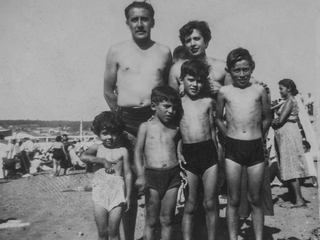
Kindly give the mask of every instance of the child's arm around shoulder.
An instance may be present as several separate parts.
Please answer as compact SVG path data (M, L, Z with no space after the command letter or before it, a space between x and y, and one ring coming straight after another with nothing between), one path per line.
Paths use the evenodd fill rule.
M126 201L127 208L126 211L128 211L130 206L130 200L132 185L132 176L131 167L129 159L129 153L127 149L123 147L121 147L122 153L123 163L124 177L125 181Z
M231 85L227 85L229 86L225 86L221 87L218 93L217 99L216 112L215 122L219 130L222 134L220 135L225 137L227 134L227 128L224 122L223 115L224 117L224 110L226 98L225 97L226 94Z
M140 193L141 192L143 191L145 187L146 181L144 173L143 158L143 153L145 145L146 136L147 132L148 122L145 122L141 124L138 131L136 143L134 153L134 162L137 172L138 177L135 184L139 189Z
M105 169L107 173L111 173L114 171L112 167L112 164L105 159L103 158L96 157L98 149L100 145L101 144L94 144L88 148L80 157L80 160L85 163L95 163L104 165Z

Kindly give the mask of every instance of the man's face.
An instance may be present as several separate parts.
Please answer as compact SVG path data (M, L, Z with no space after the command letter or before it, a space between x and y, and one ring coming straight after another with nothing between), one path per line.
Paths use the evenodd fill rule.
M156 112L155 113L161 122L167 123L172 121L177 111L177 106L171 102L169 101L162 101L158 104L154 104L153 108Z
M253 70L248 60L242 60L235 63L234 67L231 67L228 71L231 76L233 80L235 85L241 88L243 88L248 87L251 76Z
M154 24L154 19L151 18L150 15L149 11L143 8L133 8L129 10L129 17L126 22L131 32L132 36L134 40L149 39L150 39L151 35L151 29L153 28Z
M196 58L205 56L205 50L207 46L207 43L205 42L203 37L200 31L196 29L194 29L192 33L189 36L185 38L185 46L190 56Z
M99 135L99 137L103 144L106 148L113 148L115 146L118 136L118 134L117 133L106 130L102 130Z
M195 77L188 74L183 78L184 91L188 96L193 97L199 95L204 85L204 81L206 80L199 78L201 77Z

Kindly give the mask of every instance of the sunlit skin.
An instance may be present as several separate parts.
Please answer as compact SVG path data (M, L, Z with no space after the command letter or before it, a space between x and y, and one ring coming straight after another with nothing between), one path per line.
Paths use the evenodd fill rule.
M269 99L266 91L261 85L249 83L253 69L248 60L240 60L227 70L233 81L232 85L221 87L217 98L216 123L222 135L234 139L246 141L260 139L264 137L272 121ZM238 211L240 201L242 170L242 166L233 160L226 158L225 163L226 178L228 187L227 222L230 240L234 240L238 239L238 222L239 218ZM252 209L252 220L256 240L262 240L263 236L264 216L260 199L265 167L264 162L248 167L247 166L248 182L248 200ZM224 112L226 116L226 124L224 117Z
M202 79L199 77L195 77L188 74L184 77L182 83L184 87L184 92L189 95L190 98L195 97L200 94L201 91L203 87L205 80L206 79Z
M161 229L161 239L166 240L172 239L173 223L173 218L175 209L178 190L178 187L167 189L163 198L161 199L157 190L146 187L147 181L145 174L146 168L153 168L165 170L178 165L178 162L176 150L177 138L179 135L179 125L173 121L177 111L177 106L169 101L162 101L158 103L152 102L151 106L155 113L154 117L149 121L142 123L139 128L134 154L135 158L134 159L138 177L136 184L140 191L145 191L146 209L146 219L143 239L147 240L151 240L155 239L155 232L157 223L160 219Z
M187 37L185 39L185 46L188 52L192 58L201 59L205 58L206 56L205 49L206 51L207 45L200 31L196 29L194 29L192 33Z
M147 42L150 41L151 35L151 30L154 26L154 20L150 15L149 11L143 8L133 8L129 10L129 17L126 23L130 30L132 35L132 38L136 41L143 41Z

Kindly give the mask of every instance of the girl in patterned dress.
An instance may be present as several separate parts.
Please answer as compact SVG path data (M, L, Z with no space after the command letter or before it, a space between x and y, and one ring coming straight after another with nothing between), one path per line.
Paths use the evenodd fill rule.
M100 240L115 239L120 240L119 227L124 208L129 209L130 203L130 191L132 183L132 178L128 152L126 148L117 145L117 141L118 137L123 131L125 125L121 118L116 113L110 112L103 112L95 117L92 128L93 132L99 137L102 143L93 145L81 155L81 160L86 163L93 163L93 169L94 175L92 183L92 197L94 208L94 215L98 230L98 239Z

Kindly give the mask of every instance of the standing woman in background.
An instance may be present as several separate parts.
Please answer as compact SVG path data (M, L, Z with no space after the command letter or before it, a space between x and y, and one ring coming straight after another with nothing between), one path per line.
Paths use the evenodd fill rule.
M272 126L275 130L276 143L278 147L278 153L280 161L280 167L281 177L283 181L288 181L295 195L295 205L290 208L307 207L306 202L302 196L299 178L304 178L309 176L308 170L302 143L302 137L298 125L298 118L299 108L295 97L298 93L295 83L290 79L284 79L278 82L281 96L284 100L283 105L276 111L277 117L273 121Z

